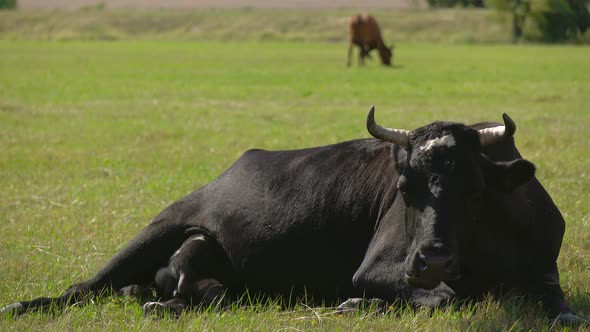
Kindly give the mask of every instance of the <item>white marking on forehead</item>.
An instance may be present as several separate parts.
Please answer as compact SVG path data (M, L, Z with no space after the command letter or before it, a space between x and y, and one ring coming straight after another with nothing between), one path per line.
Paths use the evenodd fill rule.
M441 137L432 139L428 141L423 145L419 147L420 152L421 151L428 151L434 148L439 147L451 147L457 144L456 143L456 142L453 135L449 134Z

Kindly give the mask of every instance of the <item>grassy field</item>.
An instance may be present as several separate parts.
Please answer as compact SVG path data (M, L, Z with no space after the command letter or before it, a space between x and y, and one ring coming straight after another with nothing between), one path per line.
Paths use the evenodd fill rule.
M301 9L258 9L244 8L240 9L160 10L106 10L97 7L74 11L0 11L0 39L15 40L23 39L34 40L154 40L249 41L278 41L345 42L347 38L347 25L349 16L359 13L358 9L305 10ZM475 43L489 43L510 42L510 20L502 18L492 10L464 9L427 10L411 9L374 9L370 11L379 21L386 43L414 42Z
M15 39L0 41L0 188L0 305L34 297L58 294L71 284L88 278L159 212L169 204L215 178L248 148L296 149L369 136L364 129L365 114L370 104L376 104L378 120L386 125L411 129L440 119L464 122L499 121L505 111L517 122L516 141L523 155L538 166L538 176L565 215L567 229L559 263L562 283L570 304L582 317L590 318L590 147L588 142L590 81L590 49L579 47L438 45L399 43L393 69L381 68L375 59L365 68L345 68L345 43L296 42L143 40L105 41L24 41ZM333 309L301 306L280 310L278 302L254 302L246 306L183 315L179 320L143 318L140 305L132 299L106 298L49 315L37 313L18 318L0 317L0 330L245 330L400 330L549 330L551 326L537 306L519 298L489 299L466 308L414 313L406 308L393 308L385 314L370 312L348 317L333 315Z

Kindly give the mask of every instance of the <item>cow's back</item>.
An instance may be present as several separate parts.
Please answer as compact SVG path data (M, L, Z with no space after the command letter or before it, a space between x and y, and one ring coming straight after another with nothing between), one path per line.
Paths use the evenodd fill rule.
M382 43L380 30L378 25L376 21L372 16L368 15L354 15L349 20L349 36L350 42L360 45L368 46L371 48L377 48L380 43Z

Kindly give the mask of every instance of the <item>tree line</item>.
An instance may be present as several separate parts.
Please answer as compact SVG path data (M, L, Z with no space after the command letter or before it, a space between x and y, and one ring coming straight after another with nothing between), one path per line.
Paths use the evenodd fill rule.
M501 12L506 12L510 14L512 22L512 36L514 43L524 38L549 42L580 41L590 26L590 0L426 0L431 8L444 8L461 6L466 7L489 7ZM538 33L525 36L525 27L529 20Z

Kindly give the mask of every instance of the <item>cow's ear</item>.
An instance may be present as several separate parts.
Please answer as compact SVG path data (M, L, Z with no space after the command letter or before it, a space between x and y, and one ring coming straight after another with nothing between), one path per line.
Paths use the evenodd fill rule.
M484 168L485 178L487 186L506 193L511 193L517 188L527 183L532 180L535 174L535 167L533 163L523 159L519 159L509 162L492 162L488 160L484 164Z
M407 166L408 162L408 154L407 150L403 148L398 145L394 145L393 155L394 157L396 169L397 170L399 174L403 173L403 169Z

